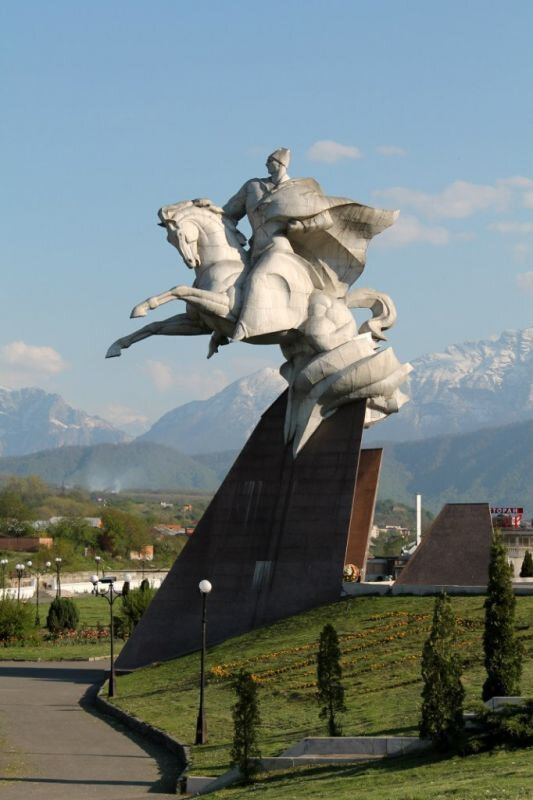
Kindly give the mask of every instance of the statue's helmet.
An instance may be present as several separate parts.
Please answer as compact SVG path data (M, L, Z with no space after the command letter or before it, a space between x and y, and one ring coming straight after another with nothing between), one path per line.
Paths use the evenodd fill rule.
M267 161L274 160L286 167L288 167L290 160L290 149L286 148L279 148L269 155Z

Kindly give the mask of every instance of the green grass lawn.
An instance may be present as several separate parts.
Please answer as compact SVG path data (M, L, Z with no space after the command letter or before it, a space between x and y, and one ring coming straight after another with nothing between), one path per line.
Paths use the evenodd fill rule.
M47 631L44 627L51 599L47 599L40 602L39 609L40 620L43 627L36 629L35 640L23 645L4 647L0 645L0 661L11 660L43 660L47 661L64 660L82 660L109 655L109 640L104 640L96 643L69 641L55 642L42 640ZM79 628L95 628L99 624L103 629L109 626L109 606L106 600L102 598L87 595L73 599L80 613ZM122 640L115 640L115 650L117 655L123 644ZM113 606L115 616L120 606L120 598ZM32 604L32 610L36 607Z
M327 621L335 626L340 638L347 710L342 720L344 735L417 734L421 693L420 658L423 643L429 631L434 599L421 597L361 597L342 601L283 621L226 642L209 650L207 657L208 683L206 696L209 745L192 748L192 774L220 774L228 767L232 733L231 707L234 699L231 683L232 674L241 667L250 670L258 682L262 721L260 743L263 755L278 755L289 745L305 736L326 735L315 699L315 664L318 636ZM118 706L167 731L185 744L193 743L198 705L199 654L193 654L120 677L115 702ZM457 648L464 660L464 683L467 693L467 705L479 701L484 672L482 664L483 597L455 597L452 602L458 625ZM522 693L533 695L533 597L519 597L517 603L517 623L525 650ZM347 771L354 776L351 793L358 787L361 773L380 776L384 787L392 778L385 773L394 767L365 765ZM302 797L308 794L307 787L298 794L279 794L282 777L274 776L266 782L279 797ZM434 798L432 792L424 794L417 791L410 794L362 794L366 797ZM333 783L322 796L338 796L334 784L346 771L325 770ZM433 764L420 766L423 775L439 766ZM304 787L311 771L307 770L298 779ZM496 763L478 756L478 764ZM456 797L485 797L481 795L445 795ZM475 762L468 759L460 762L466 766ZM398 760L394 771L402 769Z
M213 800L245 800L258 795L264 800L311 800L315 798L333 798L337 800L454 800L529 800L533 797L533 748L513 752L499 751L489 754L485 753L462 758L408 758L386 759L378 762L338 767L314 767L260 776L258 782L247 787L231 788L212 794Z

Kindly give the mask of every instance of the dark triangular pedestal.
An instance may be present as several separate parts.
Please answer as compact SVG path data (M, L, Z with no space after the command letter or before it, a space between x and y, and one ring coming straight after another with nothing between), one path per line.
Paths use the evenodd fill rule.
M169 573L144 617L118 657L117 668L126 670L178 656L199 648L201 603L198 588L199 580L206 578L214 585L208 601L208 645L269 623L338 599L351 521L366 401L357 401L342 408L322 423L295 460L282 439L287 396L285 392L264 414L198 525L191 539Z

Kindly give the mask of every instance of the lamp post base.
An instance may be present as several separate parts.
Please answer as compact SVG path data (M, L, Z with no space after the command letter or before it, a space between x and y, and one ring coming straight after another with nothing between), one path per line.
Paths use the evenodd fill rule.
M207 743L207 728L205 716L201 711L198 715L197 721L195 743L197 745L202 745Z

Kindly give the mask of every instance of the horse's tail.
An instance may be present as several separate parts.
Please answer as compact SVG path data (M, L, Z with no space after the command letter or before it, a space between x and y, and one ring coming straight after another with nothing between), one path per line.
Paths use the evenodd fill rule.
M346 303L348 308L369 308L372 312L372 317L361 325L359 333L370 332L375 340L387 341L382 332L392 327L396 321L397 315L395 304L390 297L386 294L370 288L358 288L348 293L346 297Z

